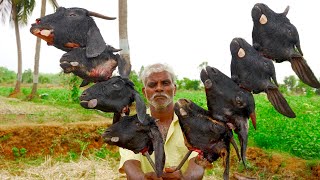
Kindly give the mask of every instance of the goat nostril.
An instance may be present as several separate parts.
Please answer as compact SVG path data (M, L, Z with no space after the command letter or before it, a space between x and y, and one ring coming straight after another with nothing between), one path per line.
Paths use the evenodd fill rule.
M40 24L41 20L42 19L38 18L36 20L36 24Z

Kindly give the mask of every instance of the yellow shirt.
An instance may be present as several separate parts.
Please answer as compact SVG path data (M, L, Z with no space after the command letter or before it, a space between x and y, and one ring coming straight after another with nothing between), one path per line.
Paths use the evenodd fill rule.
M178 117L174 113L174 118L170 125L164 146L165 154L166 155L165 166L166 167L178 166L181 161L185 155L188 151L187 147L184 144L184 139L182 131L178 121ZM151 165L150 164L146 157L141 154L142 153L135 154L130 150L119 148L120 155L121 157L119 167L119 171L120 173L124 173L123 165L125 161L129 160L131 159L140 161L142 170L145 173L150 172L154 172ZM181 169L182 172L186 172L185 171L188 166L188 162L187 160ZM194 152L192 152L192 153L189 157L190 160L193 157L197 156L198 153ZM151 157L154 162L154 153L152 153Z

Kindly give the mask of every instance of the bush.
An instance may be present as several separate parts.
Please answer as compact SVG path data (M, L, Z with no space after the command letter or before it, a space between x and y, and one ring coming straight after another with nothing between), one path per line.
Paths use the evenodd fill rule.
M199 90L200 88L199 89L200 85L200 81L198 80L191 80L188 78L184 78L181 80L177 80L177 84L179 89L192 90Z
M25 70L22 74L22 82L25 83L32 83L33 81L33 71L32 73L31 69L27 69L29 70Z
M16 77L16 73L13 71L11 71L4 67L0 67L0 83L13 83L15 81Z

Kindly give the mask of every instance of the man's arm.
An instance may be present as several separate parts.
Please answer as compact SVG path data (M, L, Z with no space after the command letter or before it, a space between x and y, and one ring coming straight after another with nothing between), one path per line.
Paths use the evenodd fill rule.
M138 179L143 180L144 178L144 174L141 168L141 164L140 161L136 160L128 160L124 162L123 167L124 170L127 176L127 179L130 180Z
M144 174L144 173L141 168L141 164L140 161L136 160L128 160L124 162L123 167L124 170L127 176L127 179L130 180L152 180L163 179L161 178L157 178L156 173L152 172L151 172Z
M187 169L183 175L184 179L201 180L203 177L205 169L201 166L195 163L195 158L197 157L194 157L189 160L189 164L187 168Z

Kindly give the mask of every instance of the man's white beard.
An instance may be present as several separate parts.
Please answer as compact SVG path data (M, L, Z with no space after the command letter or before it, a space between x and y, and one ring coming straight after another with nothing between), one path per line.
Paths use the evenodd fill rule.
M167 107L172 101L173 103L173 97L171 97L165 93L156 93L152 95L153 96L149 98L149 104L155 108L156 109L163 109ZM165 101L159 102L155 100L156 95L157 96L163 96L167 99Z

